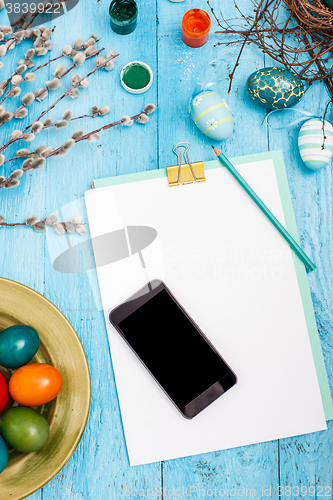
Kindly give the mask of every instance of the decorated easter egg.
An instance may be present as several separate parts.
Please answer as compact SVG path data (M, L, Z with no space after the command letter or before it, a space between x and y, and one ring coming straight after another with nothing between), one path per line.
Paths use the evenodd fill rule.
M20 407L15 407L8 410L3 414L1 424L1 431L6 441L14 448L22 452L27 453L38 451L40 449L45 445L49 437L49 426L47 421L42 415L32 408Z
M30 362L37 351L39 346L39 337L37 331L32 327L25 325L15 325L0 332L0 365L10 368L18 368Z
M202 132L209 137L216 140L221 141L228 139L233 132L234 122L230 109L225 101L217 92L209 91L202 91L193 98L190 104L190 108L191 116L194 122L200 130Z
M323 129L323 121L318 118L314 118L305 122L301 127L298 138L298 145L300 154L305 165L310 169L316 171L326 166L330 162L333 152L333 127L329 122L325 121L324 130Z
M8 448L4 440L0 434L0 473L4 470L8 462L9 456Z
M293 106L301 100L304 94L304 87L302 82L296 73L286 68L271 67L269 68L264 68L253 73L250 76L247 83L247 88L250 95L256 102L267 108L274 109L279 109Z

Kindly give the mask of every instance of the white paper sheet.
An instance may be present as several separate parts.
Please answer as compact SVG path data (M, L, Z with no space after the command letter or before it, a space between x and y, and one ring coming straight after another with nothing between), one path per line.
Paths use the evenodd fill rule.
M86 192L86 203L92 237L129 226L148 226L156 229L158 234L154 242L141 252L147 269L142 268L139 253L97 269L130 464L137 465L251 444L326 429L325 417L291 251L287 243L224 167L206 171L206 183L168 188L166 177L93 190ZM190 421L183 418L108 321L110 311L134 293L150 279L162 279L236 373L239 383ZM236 167L281 222L285 223L273 161L269 160Z

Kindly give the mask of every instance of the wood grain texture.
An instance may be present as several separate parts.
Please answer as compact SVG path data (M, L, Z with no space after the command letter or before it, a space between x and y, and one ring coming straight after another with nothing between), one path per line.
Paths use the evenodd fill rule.
M149 101L158 104L158 111L146 126L119 127L102 133L98 144L80 143L66 157L50 160L45 167L25 175L19 188L0 192L0 211L9 221L21 221L32 213L43 216L58 209L65 218L84 213L83 195L95 178L165 167L176 162L171 148L179 141L191 141L190 159L213 160L209 145L213 142L200 134L189 117L188 104L196 82L201 77L205 64L213 59L223 59L223 66L219 72L217 90L226 98L235 118L235 134L221 147L228 157L279 149L283 150L291 193L302 246L318 266L316 271L308 276L331 387L333 383L332 350L332 265L333 255L332 232L332 176L330 167L314 175L303 166L297 147L297 127L278 131L261 124L267 111L256 105L246 93L245 85L248 77L255 70L272 65L260 50L247 46L235 75L231 93L227 97L228 77L238 53L237 47L217 46L222 37L212 34L217 25L213 19L211 36L204 47L197 49L186 47L181 40L180 27L182 15L191 7L209 8L203 0L172 3L168 0L141 0L138 26L134 34L122 37L111 32L108 15L108 0L81 0L77 7L55 22L53 57L59 54L62 46L80 36L86 39L94 32L100 37L99 46L119 52L114 71L110 73L101 71L91 77L89 88L82 90L79 100L64 99L49 115L58 120L65 109L71 108L76 116L87 113L93 105L110 105L110 115L94 119L85 119L57 132L53 129L39 135L32 145L59 145L78 127L88 131L120 118L124 114L138 114ZM92 403L88 426L78 448L62 472L40 491L31 496L30 500L122 499L131 488L138 494L131 497L149 499L188 498L192 485L191 498L203 498L203 492L225 498L261 497L264 491L277 498L278 487L305 487L290 498L312 498L309 486L332 487L332 423L328 422L328 431L319 433L139 467L129 467L103 314L95 300L96 278L78 274L60 274L53 269L49 249L66 248L67 240L36 233L25 227L0 230L0 275L19 281L42 293L64 312L80 336L87 354L92 378ZM135 96L125 93L119 81L121 67L132 60L141 60L149 64L154 73L154 84L146 94ZM319 83L311 88L297 108L322 114L327 98L324 86ZM22 56L29 44L25 42L6 56L0 80L14 70L17 59ZM69 87L69 74L63 81L62 88L52 92L46 100L31 107L29 117L35 117ZM235 17L236 12L231 3L212 0L211 4L218 12L222 7L225 18ZM0 128L1 138L31 121L27 118ZM247 15L254 9L250 0L241 0L237 3ZM52 77L54 64L40 72L41 82ZM77 70L83 76L94 66L91 60ZM37 82L24 85L24 92L42 86ZM10 99L8 109L15 109L17 100ZM9 166L0 168L0 175L11 171ZM13 147L7 150L9 158L19 148ZM7 24L2 11L0 23ZM277 123L282 124L283 117L276 117ZM290 490L282 490L284 499ZM317 499L321 490L316 489Z

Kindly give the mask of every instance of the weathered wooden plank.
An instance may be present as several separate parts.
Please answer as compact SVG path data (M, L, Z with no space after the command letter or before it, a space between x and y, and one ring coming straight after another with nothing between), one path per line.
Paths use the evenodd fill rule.
M159 24L158 28L159 48L159 95L162 102L167 102L167 106L160 106L159 122L160 138L160 167L176 163L172 148L177 141L184 140L191 142L190 156L193 161L213 159L210 145L216 143L201 134L189 117L188 106L196 82L200 80L206 64L215 59L224 61L224 65L216 75L216 80L223 80L214 87L228 103L235 119L235 132L228 141L220 146L229 157L245 154L266 151L268 147L266 127L260 125L265 115L265 110L255 105L246 93L245 85L248 76L254 71L264 66L264 58L261 52L250 47L246 47L241 63L235 74L231 93L227 95L229 77L238 53L238 48L234 46L228 47L216 44L227 39L212 33L217 27L215 21L212 17L212 31L208 42L203 48L188 48L181 40L180 28L182 16L190 7L200 7L207 10L207 5L203 2L174 4L170 2L160 2L159 7ZM237 497L255 492L257 496L261 496L261 489L278 487L278 446L276 441L252 446L201 455L183 459L169 461L163 464L163 485L166 499L173 490L192 487L192 497L201 498L203 494L226 498ZM221 8L225 17L235 17L236 12L232 5L216 1L210 2L218 16ZM251 4L245 1L238 4L251 12Z

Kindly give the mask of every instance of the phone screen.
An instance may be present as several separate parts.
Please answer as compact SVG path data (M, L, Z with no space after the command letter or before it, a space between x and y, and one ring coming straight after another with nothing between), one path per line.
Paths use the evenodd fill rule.
M119 329L126 340L148 369L179 409L183 408L200 396L209 388L218 381L229 374L234 377L230 386L234 384L236 380L233 373L221 357L208 342L178 303L165 287L136 309L118 324ZM130 308L130 301L125 305Z

